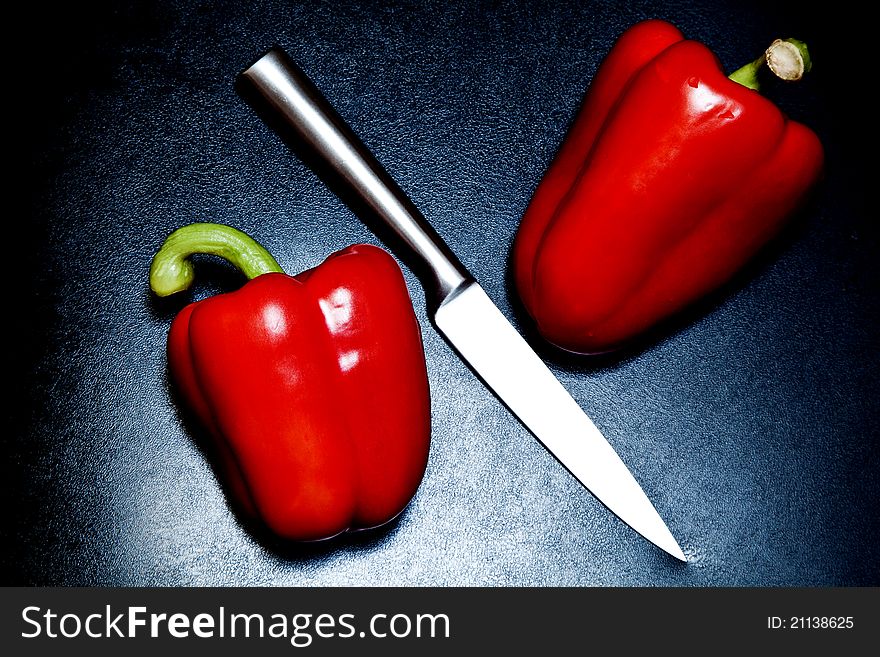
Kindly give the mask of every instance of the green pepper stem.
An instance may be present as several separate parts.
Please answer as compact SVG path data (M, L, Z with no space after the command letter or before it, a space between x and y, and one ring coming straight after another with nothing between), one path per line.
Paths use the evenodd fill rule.
M249 279L271 272L284 272L277 262L260 244L244 233L229 226L211 223L194 223L178 229L169 235L152 260L150 271L150 287L156 295L163 297L189 289L195 275L190 257L196 253L210 254L224 258L234 265Z
M762 56L731 73L728 77L734 81L756 91L761 87L758 79L758 73L765 62L765 58L762 54Z
M785 40L777 39L770 45L762 56L730 74L729 78L734 81L756 91L760 89L759 72L765 63L772 73L784 81L795 81L801 79L805 73L811 69L811 58L807 47L805 43L796 39L790 38Z

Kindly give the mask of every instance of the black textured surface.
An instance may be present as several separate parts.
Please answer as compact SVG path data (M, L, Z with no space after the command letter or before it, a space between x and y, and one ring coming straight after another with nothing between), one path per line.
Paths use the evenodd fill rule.
M12 74L43 74L15 87L26 116L17 129L30 143L30 228L11 302L13 382L4 449L8 517L1 534L3 584L130 585L851 585L880 584L878 533L878 252L859 153L865 110L843 69L853 53L835 49L836 26L751 3L640 2L472 3L420 2L90 3L51 14L38 7L22 26L35 47L17 58ZM378 241L234 92L235 74L272 44L281 45L300 63L511 318L521 324L506 278L507 254L520 216L602 58L623 29L646 17L666 18L716 51L728 71L753 58L775 36L799 35L812 44L817 70L804 84L768 90L788 112L817 130L827 149L827 175L794 227L733 287L652 344L622 357L597 361L541 352L635 473L689 556L689 565L678 564L638 537L578 486L482 386L429 325L418 280L405 271L424 332L433 403L433 445L426 478L407 512L390 530L309 549L270 545L240 527L168 392L163 345L170 319L183 300L158 303L148 293L146 278L151 255L172 228L198 219L231 223L260 239L291 274L309 268L343 245ZM197 297L240 284L228 268L203 259L198 269Z

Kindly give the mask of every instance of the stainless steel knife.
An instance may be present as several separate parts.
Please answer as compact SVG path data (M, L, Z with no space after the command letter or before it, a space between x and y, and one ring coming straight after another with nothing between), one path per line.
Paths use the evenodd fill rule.
M283 130L292 129L295 139L313 153L344 190L410 250L423 271L418 272L426 290L429 311L438 329L479 376L537 438L602 503L644 537L679 560L686 561L683 552L639 484L597 428L521 336L516 331L432 227L300 68L281 50L275 47L241 73L239 79L246 94L256 91L257 107L270 113L266 117L272 124L281 119Z

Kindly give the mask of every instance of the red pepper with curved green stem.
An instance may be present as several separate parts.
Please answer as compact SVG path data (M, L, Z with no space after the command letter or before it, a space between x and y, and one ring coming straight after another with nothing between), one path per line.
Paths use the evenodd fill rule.
M270 254L241 231L217 224L192 224L170 234L151 265L150 285L162 297L188 288L194 275L189 257L194 253L216 254L234 263L250 280L241 289L189 304L174 317L168 338L168 359L171 377L197 418L215 439L221 473L240 508L282 538L298 541L326 539L346 531L380 526L399 515L414 494L426 468L430 436L430 397L421 334L401 271L392 257L377 246L357 245L332 254L324 263L295 277L285 275Z
M757 93L757 71L765 62L782 78L797 79L810 65L805 45L794 40L775 42L763 57L726 78L715 56L702 43L686 40L673 25L653 19L636 25L622 35L598 71L578 116L525 213L513 247L514 276L518 293L541 333L559 347L577 353L593 354L616 350L725 283L777 233L820 174L824 152L816 135L804 125L788 120L774 104Z

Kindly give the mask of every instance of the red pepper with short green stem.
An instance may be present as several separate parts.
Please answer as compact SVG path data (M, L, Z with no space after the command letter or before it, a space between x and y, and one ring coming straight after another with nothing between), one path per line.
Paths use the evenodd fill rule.
M824 152L816 135L806 126L788 119L772 102L757 93L759 69L765 64L783 79L797 79L811 67L806 45L796 40L776 41L763 56L726 78L714 54L700 43L688 40L671 24L651 19L625 31L601 66L567 137L530 202L516 236L512 253L516 289L542 336L565 350L587 354L609 352L628 344L730 280L779 231L820 175Z
M287 276L267 251L240 230L216 224L193 224L172 232L155 257L150 270L150 286L159 297L186 290L193 280L192 253L208 253L228 259L251 280L238 290L191 303L177 313L168 335L168 361L172 380L199 421L213 435L221 473L238 507L282 538L297 541L321 540L343 532L379 526L399 515L414 494L425 472L430 438L430 398L421 334L401 271L393 258L380 248L359 244L333 254L323 263L297 276Z

